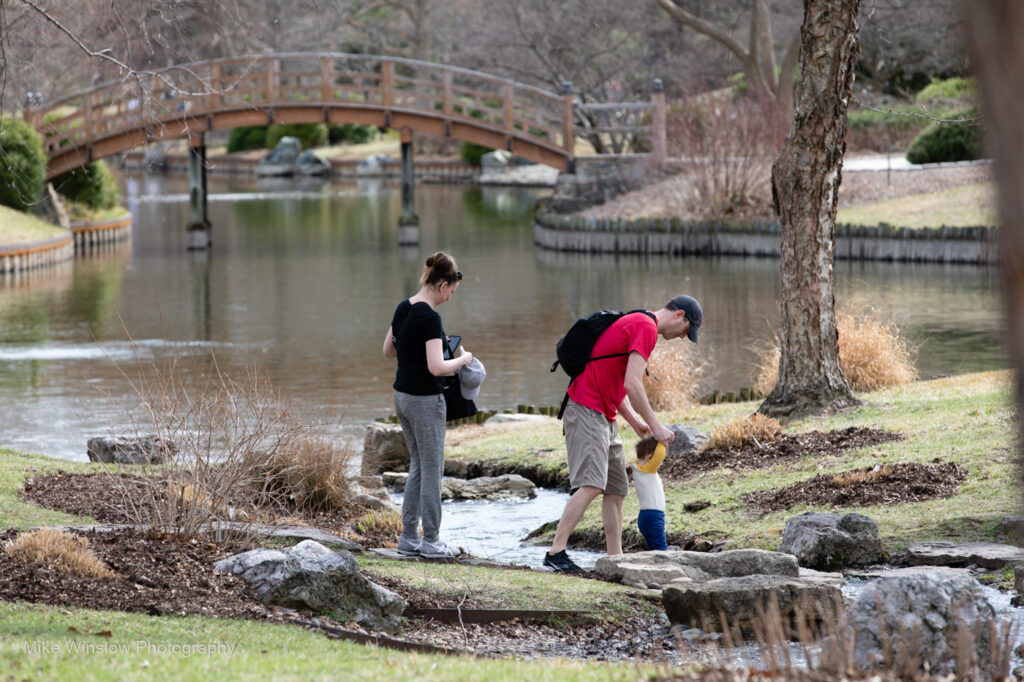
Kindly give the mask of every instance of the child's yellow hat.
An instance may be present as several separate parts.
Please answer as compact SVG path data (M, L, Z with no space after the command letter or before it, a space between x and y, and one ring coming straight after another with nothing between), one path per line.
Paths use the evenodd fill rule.
M649 461L644 464L640 464L639 459L636 465L637 469L645 473L655 474L666 456L666 447L663 443L659 442L656 447Z

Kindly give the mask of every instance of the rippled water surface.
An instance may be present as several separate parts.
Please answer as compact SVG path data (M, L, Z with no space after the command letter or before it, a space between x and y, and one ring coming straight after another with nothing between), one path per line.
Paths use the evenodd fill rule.
M561 398L566 377L548 372L558 338L577 316L602 308L659 307L674 294L686 291L703 301L706 323L693 357L705 365L704 387L731 390L754 383L758 345L773 339L778 319L779 263L773 259L592 256L541 252L532 245L531 206L544 190L423 184L416 188L417 211L422 221L420 246L398 247L399 188L384 182L265 181L211 175L209 206L214 248L206 254L186 251L186 187L184 178L134 175L124 179L123 198L133 215L133 239L124 247L77 259L66 267L0 279L0 446L83 461L87 438L128 429L127 411L139 402L120 371L136 362L179 356L187 346L234 376L255 364L295 401L296 409L334 436L359 444L366 421L391 413L392 362L381 355L381 344L396 302L415 292L424 257L438 248L453 251L466 277L452 301L439 309L448 333L458 333L486 365L488 376L477 404L483 409L508 409L522 403L552 406ZM996 272L990 268L909 264L840 262L836 266L836 299L839 307L874 308L882 319L896 322L917 350L917 362L923 377L1004 366Z

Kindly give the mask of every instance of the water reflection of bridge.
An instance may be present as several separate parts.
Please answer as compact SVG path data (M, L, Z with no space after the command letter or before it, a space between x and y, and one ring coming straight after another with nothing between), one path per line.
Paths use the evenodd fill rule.
M192 152L192 223L205 222L205 132L274 123L355 123L401 130L403 161L403 215L412 214L412 133L418 131L453 138L511 152L528 160L572 173L575 159L576 116L583 110L607 123L586 133L637 134L648 138L654 156L664 158L664 97L658 87L649 102L582 105L574 100L569 83L560 94L484 73L441 64L397 58L333 53L299 53L203 61L141 74L138 79L112 81L69 96L24 114L41 134L48 159L48 179L90 162L159 140L187 138Z

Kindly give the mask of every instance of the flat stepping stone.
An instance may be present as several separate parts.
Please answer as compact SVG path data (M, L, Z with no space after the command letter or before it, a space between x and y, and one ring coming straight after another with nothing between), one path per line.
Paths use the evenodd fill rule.
M366 551L372 554L385 558L394 560L433 563L457 563L466 565L492 567L503 567L507 565L489 559L462 554L458 557L450 558L430 558L417 555L405 555L401 554L394 548L372 548Z
M351 540L317 528L301 526L272 526L260 524L252 524L247 527L251 533L264 537L270 537L282 539L312 540L333 548L340 548L354 552L363 552L363 546ZM239 524L241 530L245 530L244 524Z
M944 566L963 567L974 565L989 569L999 569L1011 564L1024 562L1024 549L1011 545L992 543L956 543L945 541L915 543L907 550L905 560L909 566Z

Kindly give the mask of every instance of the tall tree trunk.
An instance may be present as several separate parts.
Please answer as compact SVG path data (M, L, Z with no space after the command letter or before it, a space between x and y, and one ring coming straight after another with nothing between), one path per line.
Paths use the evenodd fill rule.
M1000 253L999 258L1003 277L1009 347L1015 370L1017 407L1018 449L1024 462L1024 422L1019 417L1024 414L1024 195L1021 191L1024 181L1024 96L1019 86L1024 78L1024 43L1019 39L1024 27L1024 4L1017 0L970 0L965 2L968 15L969 41L973 65L979 79L983 109L988 125L988 146L995 159L994 168L998 192Z
M772 169L773 199L781 224L782 319L780 373L774 388L759 409L763 414L788 417L858 404L840 367L834 296L834 241L837 200L847 125L847 112L858 51L858 13L861 0L805 0L801 40L800 74L797 86L794 119L788 138Z

